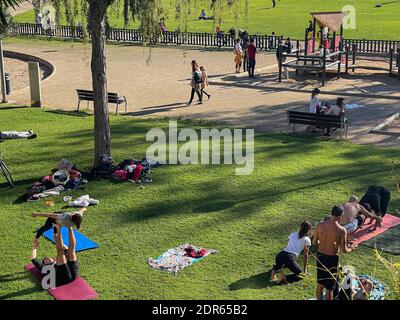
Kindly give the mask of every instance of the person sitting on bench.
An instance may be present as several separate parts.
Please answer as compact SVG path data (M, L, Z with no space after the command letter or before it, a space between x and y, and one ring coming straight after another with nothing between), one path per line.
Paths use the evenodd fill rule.
M68 284L76 279L79 275L79 266L77 256L75 250L76 244L76 240L71 226L68 227L69 248L67 249L63 242L59 225L55 225L54 230L54 236L57 252L57 258L45 257L41 262L37 258L38 239L35 236L33 240L31 261L36 268L40 271L46 266L54 266L56 279L55 280L56 287Z
M365 195L361 198L360 203L363 206L367 208L368 204L375 214L375 215L379 216L383 218L387 212L388 207L391 195L389 189L383 186L377 185L371 185L368 189ZM375 224L374 229L381 226L382 220L377 220Z
M37 230L36 237L38 239L48 230L49 230L55 225L62 226L71 227L75 225L79 231L82 222L83 214L88 210L85 208L81 208L79 211L70 213L66 212L58 213L35 213L37 212L32 213L32 217L46 217L47 219L45 223L42 227Z
M38 135L31 130L25 132L11 131L0 131L0 141L2 140L21 139L27 138L28 139L35 139L37 136Z
M339 224L345 228L347 232L348 236L348 240L350 240L351 236L355 231L361 227L367 217L373 220L381 221L382 219L381 217L377 216L369 211L370 207L368 206L366 208L359 204L358 198L356 196L352 196L347 203L346 202L343 206L344 211L342 216L339 221Z
M344 104L344 98L339 97L334 105L329 105L324 108L323 109L323 113L326 115L342 116L345 117L345 116L346 112ZM324 132L326 136L330 136L331 128L326 128L325 127ZM345 122L348 120L345 118L344 119Z
M275 259L275 264L272 269L271 274L271 281L277 281L281 283L297 281L302 279L302 275L307 274L308 253L308 249L311 244L311 239L307 236L310 231L312 227L310 223L305 220L301 225L300 230L291 234L288 239L289 239L287 247L280 252L278 254ZM282 269L283 267L287 268L293 273L287 276L282 274L281 279L277 280L276 276L276 272ZM296 261L300 254L304 249L304 270L299 266Z

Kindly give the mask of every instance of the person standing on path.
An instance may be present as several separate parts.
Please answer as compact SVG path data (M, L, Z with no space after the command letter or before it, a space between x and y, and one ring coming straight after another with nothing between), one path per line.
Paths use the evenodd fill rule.
M343 253L350 253L356 246L347 247L347 230L339 224L344 212L342 205L332 207L331 216L329 219L318 224L315 230L312 242L312 245L318 248L317 255L317 284L316 294L317 300L322 300L323 294L323 290L326 289L326 300L333 300L333 293L337 285L338 279L339 254L338 253L340 248Z
M198 64L196 60L191 61L192 68L191 87L191 96L189 101L188 106L190 106L193 100L195 92L196 93L197 93L199 100L199 104L202 104L202 97L200 87L202 75Z
M234 55L235 69L235 73L240 73L241 65L242 65L243 51L242 47L240 43L240 39L239 38L235 40Z
M248 70L249 76L250 78L254 78L254 76L256 61L257 48L256 48L254 39L252 38L251 37L250 42L247 48L248 54Z

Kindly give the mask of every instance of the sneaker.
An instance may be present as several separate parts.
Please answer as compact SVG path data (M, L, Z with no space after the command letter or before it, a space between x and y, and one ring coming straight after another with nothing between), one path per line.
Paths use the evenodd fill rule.
M211 97L211 95L208 95L208 101Z
M32 135L27 138L28 139L33 139L37 138L37 134L35 133L32 134Z

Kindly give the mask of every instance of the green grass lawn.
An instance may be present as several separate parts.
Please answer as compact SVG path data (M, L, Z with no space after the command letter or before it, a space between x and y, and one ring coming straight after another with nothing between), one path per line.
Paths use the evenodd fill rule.
M345 38L354 38L399 40L400 18L399 20L400 1L388 1L380 8L375 8L377 0L337 0L333 1L325 0L285 0L277 1L277 6L273 9L271 0L250 0L249 5L249 14L245 17L243 1L239 7L239 15L235 18L235 8L226 9L223 14L222 29L227 32L231 27L246 29L252 34L271 34L272 30L277 34L299 39L304 39L304 31L310 18L310 12L327 11L340 11L345 5L353 5L356 10L356 30L345 30ZM212 15L212 11L208 7L210 1L200 0L193 2L190 14L184 20L188 19L187 26L190 31L215 32L215 21L201 21L197 20L202 8L205 8L208 15ZM182 30L187 25L175 20L175 1L163 0L167 12L166 25L168 30L174 30L179 26ZM34 23L34 15L33 10L16 16L16 21ZM123 15L113 13L110 18L110 24L115 27L123 27ZM130 27L137 28L137 23L132 22ZM66 23L64 18L63 23Z
M371 183L381 183L393 189L391 211L400 206L400 195L394 191L394 184L389 175L390 164L399 158L400 150L360 146L344 142L319 140L302 135L270 134L257 134L255 141L255 170L251 176L236 176L233 165L204 166L200 165L165 165L152 173L153 182L141 190L136 184L107 181L90 181L85 190L69 192L62 194L76 196L88 193L100 201L100 206L90 207L80 231L98 243L100 248L78 254L82 275L99 294L100 299L307 299L314 296L316 277L315 260L311 260L310 275L302 282L285 286L273 286L267 283L267 272L274 262L275 254L286 245L287 237L305 219L316 222L323 218L334 204L342 203L352 194L360 195ZM18 184L16 189L7 189L4 178L0 175L0 244L2 255L0 267L0 299L51 299L47 293L43 292L22 268L28 263L33 232L43 221L30 217L32 211L60 210L63 206L62 196L55 198L56 208L46 208L44 202L19 203L17 199L35 181L48 173L60 159L67 158L77 163L80 168L89 170L92 162L92 138L93 116L84 114L58 113L47 110L1 106L0 111L0 130L35 130L39 136L37 140L15 140L0 144L0 149ZM121 116L111 116L113 157L118 161L128 157L142 158L149 144L145 140L145 135L149 129L156 127L167 128L167 120L148 120ZM175 275L153 270L146 264L148 259L186 241L220 251ZM360 246L354 253L340 256L342 263L354 265L359 273L374 275L385 283L389 283L389 275L379 263L374 261L372 249ZM56 251L54 245L44 239L40 243L39 256L50 255ZM181 121L180 127L202 128L210 124ZM390 260L395 256L383 255Z

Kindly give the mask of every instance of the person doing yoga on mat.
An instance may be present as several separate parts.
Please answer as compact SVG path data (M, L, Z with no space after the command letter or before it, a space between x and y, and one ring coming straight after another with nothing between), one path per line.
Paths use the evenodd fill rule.
M352 196L347 203L343 205L344 212L339 222L339 224L345 228L347 232L348 236L348 240L351 241L352 239L352 235L356 230L360 228L367 218L370 218L372 222L372 220L381 221L382 219L381 217L377 216L367 210L370 209L369 204L366 208L359 204L358 198L356 196Z
M75 280L79 275L79 266L75 250L76 244L76 240L71 226L68 226L68 233L69 245L68 250L64 244L61 233L60 226L56 224L54 227L54 237L57 253L57 258L45 257L41 262L37 258L38 238L37 240L36 235L33 239L31 262L40 272L46 266L50 265L54 266L56 279L55 278L56 287L67 284Z
M294 232L289 236L288 240L288 244L286 248L279 252L275 259L275 264L272 269L271 274L271 281L276 281L279 283L294 282L302 279L303 275L307 274L307 269L308 257L309 253L308 250L311 245L311 241L308 235L312 227L310 223L306 221L302 222L299 232ZM283 267L287 268L293 273L287 276L283 274L278 281L276 277L276 272L282 269ZM304 269L301 268L296 261L300 254L304 249Z
M85 208L83 208L78 211L69 213L68 212L56 213L35 213L37 212L32 213L32 217L46 217L47 219L45 223L42 227L37 230L36 237L38 240L42 236L44 232L51 229L53 225L65 226L67 227L71 226L76 226L79 231L82 222L83 214L88 210Z
M342 206L333 206L330 219L324 221L318 224L315 230L312 242L313 246L317 247L317 284L316 294L317 300L322 300L324 287L326 290L326 300L332 300L334 291L337 283L339 260L338 252L340 248L343 253L350 253L355 247L347 247L347 232L339 223L339 222L343 215L344 210Z
M383 218L387 212L388 207L391 195L389 189L383 186L375 185L370 185L365 195L360 199L360 204L365 207L369 205L371 209L375 214L375 215L379 216ZM382 220L377 220L373 229L381 226ZM372 223L372 220L369 222Z

